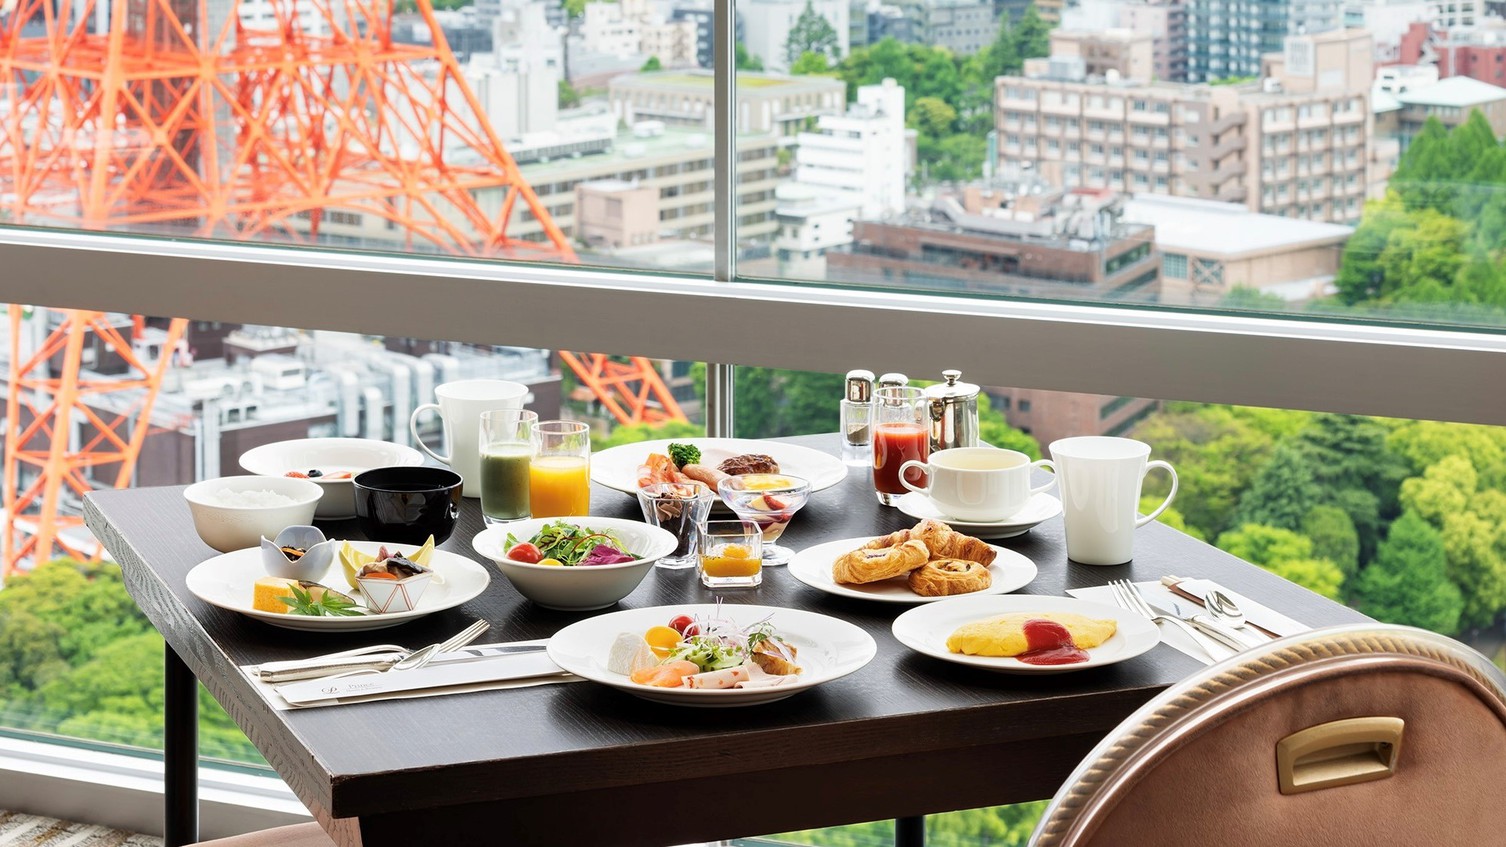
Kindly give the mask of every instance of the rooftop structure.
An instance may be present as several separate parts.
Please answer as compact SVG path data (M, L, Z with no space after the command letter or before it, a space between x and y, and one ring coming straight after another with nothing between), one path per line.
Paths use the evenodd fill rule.
M789 76L744 72L737 76L739 132L754 134L773 133L792 140L805 126L807 119L823 115L842 114L846 103L846 87L843 81L822 76ZM707 69L679 72L652 72L624 75L613 78L609 86L609 98L614 115L629 125L646 120L657 120L671 126L700 128L708 132L712 130L714 89L713 73Z
M1120 79L1149 81L1155 77L1155 60L1152 35L1122 28L1100 31L1053 30L1050 37L1051 58L1073 57L1081 60L1086 74L1090 76L1116 77ZM1028 60L1035 63L1043 60Z
M1429 118L1437 118L1446 128L1452 128L1465 122L1473 111L1480 111L1489 122L1497 138L1506 133L1506 89L1467 77L1456 76L1441 80L1431 85L1415 87L1394 95L1401 107L1394 125L1388 122L1384 125L1396 135L1404 152Z

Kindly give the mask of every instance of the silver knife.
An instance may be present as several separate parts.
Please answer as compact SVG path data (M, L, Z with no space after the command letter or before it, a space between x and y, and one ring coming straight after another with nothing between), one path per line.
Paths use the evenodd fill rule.
M1150 605L1161 613L1180 619L1194 627L1204 634L1236 653L1250 649L1251 645L1246 642L1230 628L1202 614L1186 615L1178 603L1157 598L1146 598Z
M317 678L359 670L386 671L403 658L403 654L385 653L337 658L285 661L264 663L258 667L257 676L263 682L278 683ZM508 654L542 652L547 648L543 645L494 644L474 646L436 656L431 662L441 663Z
M290 704L296 706L348 697L378 697L384 695L424 689L547 676L561 676L565 673L545 655L541 655L543 647L534 647L531 655L518 656L504 663L493 659L489 661L453 661L442 664L432 663L422 668L392 673L352 675L335 679L306 680L278 686L276 690Z

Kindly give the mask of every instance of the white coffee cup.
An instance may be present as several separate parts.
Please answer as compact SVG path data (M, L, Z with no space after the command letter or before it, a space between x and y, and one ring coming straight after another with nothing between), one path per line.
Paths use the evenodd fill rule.
M489 379L473 379L445 383L434 388L438 404L422 404L414 410L410 419L410 431L418 447L432 457L448 465L463 478L463 496L480 497L480 420L483 412L496 409L520 409L533 399L527 386L517 382ZM437 411L442 418L447 454L441 455L425 444L418 433L418 419L427 410Z
M1031 471L1046 460L1032 462L1027 455L1016 451L987 447L965 447L942 450L932 453L928 462L909 460L901 466L899 479L905 488L928 496L939 511L957 521L992 522L1004 520L1022 511L1034 495L1051 489L1057 483L1054 478L1043 485L1032 488L1030 484ZM925 471L929 480L929 486L917 486L906 480L906 474L912 467Z
M1050 458L1044 462L1054 470L1060 486L1068 558L1075 562L1094 565L1119 565L1131 561L1135 529L1152 521L1169 506L1177 493L1178 479L1174 468L1165 461L1147 461L1152 447L1132 439L1100 436L1062 438L1049 446ZM1171 490L1165 500L1150 515L1139 517L1138 509L1143 479L1151 468L1164 468L1171 476Z

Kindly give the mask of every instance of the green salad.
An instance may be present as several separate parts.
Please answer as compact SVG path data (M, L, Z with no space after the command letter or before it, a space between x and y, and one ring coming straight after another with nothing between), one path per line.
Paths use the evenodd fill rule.
M569 566L616 564L633 561L639 557L627 549L622 540L610 531L594 530L559 519L541 528L528 542L521 542L510 532L506 538L505 547L510 557L521 561Z

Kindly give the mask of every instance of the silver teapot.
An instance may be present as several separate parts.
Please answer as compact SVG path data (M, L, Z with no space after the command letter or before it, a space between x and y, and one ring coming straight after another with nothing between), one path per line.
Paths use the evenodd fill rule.
M929 439L931 452L958 447L979 447L979 386L970 383L960 382L961 370L950 369L943 371L944 382L925 388L926 401L929 411Z

